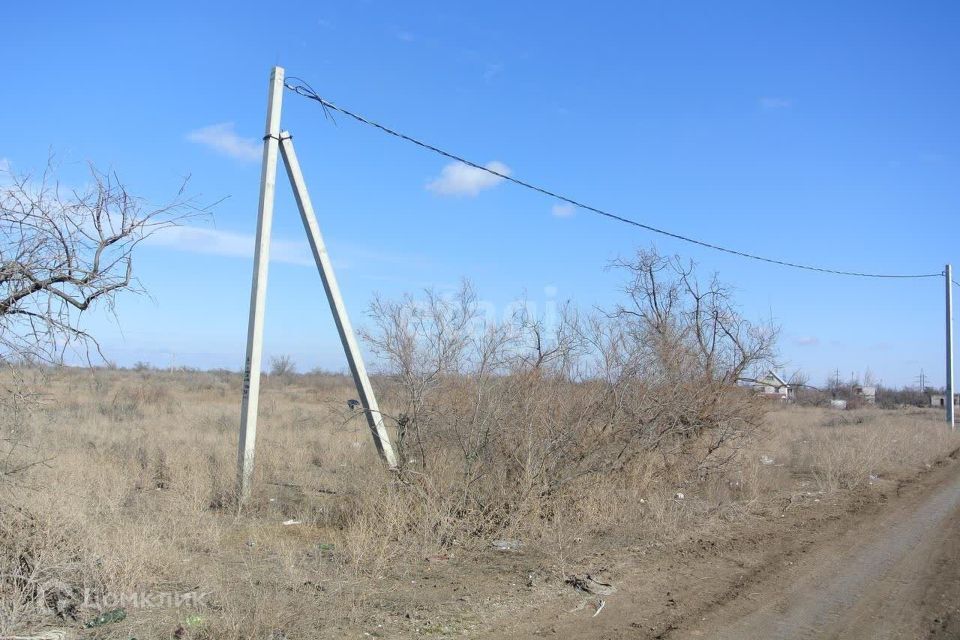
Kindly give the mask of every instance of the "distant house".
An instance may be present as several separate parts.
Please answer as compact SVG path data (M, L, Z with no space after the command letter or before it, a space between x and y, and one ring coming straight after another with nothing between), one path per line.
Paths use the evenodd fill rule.
M771 370L763 378L757 379L754 383L754 390L762 396L786 402L790 396L790 385L778 375Z
M875 404L876 400L876 387L874 386L855 385L852 389L854 397L860 398L865 404Z
M945 407L946 399L946 394L930 394L930 406L933 407L941 408ZM954 406L960 406L960 394L954 394Z

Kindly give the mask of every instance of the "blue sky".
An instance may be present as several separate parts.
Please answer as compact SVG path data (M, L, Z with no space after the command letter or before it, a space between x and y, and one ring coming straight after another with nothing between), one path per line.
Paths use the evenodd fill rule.
M369 1L245 3L8 3L0 52L7 61L0 112L0 159L17 172L41 168L51 148L63 162L64 179L82 181L84 160L115 169L134 191L157 202L171 195L183 175L192 174L192 189L210 200L229 196L210 219L142 250L135 268L152 297L127 297L119 305L120 327L101 313L85 319L115 361L239 368L243 361L267 78L274 63L310 81L322 96L482 163L498 162L514 175L644 222L754 253L842 269L928 273L960 258L954 238L960 194L960 74L960 5L949 2L879 2L395 3ZM286 93L282 125L292 133L354 324L361 324L373 292L391 296L428 286L446 289L467 276L498 311L523 294L540 306L569 299L584 307L616 301L622 277L603 268L610 260L654 243L661 252L680 253L733 285L748 317L773 318L782 326L781 358L787 371L802 367L817 383L838 367L843 377L869 369L887 384L910 383L923 367L932 384L943 384L943 281L896 282L833 277L763 265L672 241L580 211L568 212L547 197L445 170L445 160L348 121L327 122L315 103ZM343 368L342 354L287 184L280 174L266 328L267 354L290 353L302 368Z

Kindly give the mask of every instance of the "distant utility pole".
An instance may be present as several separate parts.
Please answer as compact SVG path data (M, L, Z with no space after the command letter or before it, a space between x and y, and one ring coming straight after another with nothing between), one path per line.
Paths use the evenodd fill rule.
M952 299L953 289L952 266L948 263L945 268L946 314L946 395L945 399L946 413L946 419L951 429L955 429L954 402L954 387L953 364L954 347L953 332L953 316Z
M238 460L238 500L241 504L249 496L253 474L263 336L264 317L271 231L278 159L283 159L315 260L344 349L360 400L378 452L385 463L392 469L396 468L397 462L338 287L331 262L326 250L293 146L291 136L280 128L282 96L284 88L284 69L275 66L270 77L261 179L247 346L243 384Z

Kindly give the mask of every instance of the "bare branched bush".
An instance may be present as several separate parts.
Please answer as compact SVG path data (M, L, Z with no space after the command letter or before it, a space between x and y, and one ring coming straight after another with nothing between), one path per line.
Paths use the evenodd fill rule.
M81 546L69 535L63 522L40 518L19 507L4 503L0 507L0 594L0 633L7 634L21 625L49 617L70 621L76 620L85 594L97 591L100 587L91 561L83 557Z
M633 355L632 367L637 378L649 380L646 389L655 389L652 416L660 416L661 427L655 431L657 442L687 455L703 444L706 448L699 451L698 471L701 475L709 466L724 462L730 446L758 423L759 413L754 401L735 383L774 363L778 329L770 323L753 323L746 319L735 304L731 289L714 275L704 286L696 277L694 264L660 256L654 251L640 251L633 261L617 261L616 266L627 271L631 278L625 290L630 303L618 307L615 314L628 345L625 352Z
M288 355L278 355L270 358L270 375L274 377L283 378L288 378L296 373L296 365L292 357Z
M734 457L737 442L760 421L761 409L753 395L736 385L745 372L773 360L777 330L748 322L733 304L729 290L715 279L701 287L691 265L643 251L633 260L615 264L628 272L627 302L609 312L582 316L567 306L549 323L523 309L504 322L484 318L474 292L467 283L453 296L445 297L429 290L421 300L408 296L394 303L377 298L370 309L374 327L363 336L386 367L391 415L396 425L402 475L423 501L447 514L445 522L484 529L510 527L532 514L550 513L551 500L592 476L629 473L655 456L663 474L701 480Z

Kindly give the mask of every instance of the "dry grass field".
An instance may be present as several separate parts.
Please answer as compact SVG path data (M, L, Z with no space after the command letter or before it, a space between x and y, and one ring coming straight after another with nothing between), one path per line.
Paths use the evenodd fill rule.
M568 581L571 575L615 576L622 566L667 567L680 539L718 540L794 509L815 515L820 504L835 503L918 473L960 446L960 438L945 431L940 413L922 409L837 411L771 407L760 426L732 452L722 468L700 475L654 451L614 473L586 474L550 493L537 493L536 508L514 503L509 512L474 513L443 487L456 487L461 468L436 464L432 482L403 482L381 469L362 416L346 407L353 394L349 379L328 374L266 379L262 397L254 496L239 512L233 499L240 391L239 374L223 373L64 369L27 372L27 379L40 402L3 412L4 439L18 439L17 459L42 463L6 476L0 508L0 635L26 635L53 628L69 630L72 637L135 638L496 637L518 619L560 606L577 594ZM125 619L85 628L97 615L123 608ZM583 614L590 617L596 607L592 599ZM511 550L498 550L492 542L504 541Z

